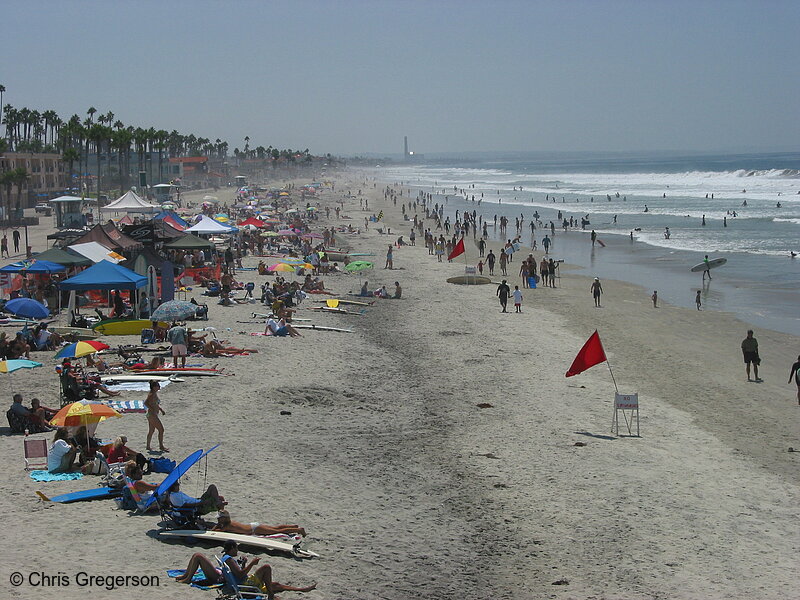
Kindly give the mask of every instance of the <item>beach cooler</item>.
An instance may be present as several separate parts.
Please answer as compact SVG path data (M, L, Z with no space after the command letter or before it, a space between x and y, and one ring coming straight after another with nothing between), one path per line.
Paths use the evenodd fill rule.
M155 337L155 331L151 328L144 328L141 332L141 344L151 344L156 342Z
M532 276L528 278L529 280L529 287L534 290L537 286L537 278L533 276Z

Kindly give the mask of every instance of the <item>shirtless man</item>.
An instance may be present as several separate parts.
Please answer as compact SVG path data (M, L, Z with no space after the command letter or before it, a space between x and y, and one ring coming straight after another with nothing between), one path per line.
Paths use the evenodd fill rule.
M600 300L601 295L603 292L602 287L599 278L595 277L590 288L594 299L595 307L601 307Z

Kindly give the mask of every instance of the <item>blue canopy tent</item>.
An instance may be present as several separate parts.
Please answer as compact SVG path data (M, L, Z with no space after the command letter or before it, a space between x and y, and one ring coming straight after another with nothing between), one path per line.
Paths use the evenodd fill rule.
M104 260L86 269L80 273L60 283L59 287L63 290L85 291L90 290L134 290L144 287L147 282L147 278L128 269Z
M4 267L0 268L0 272L40 273L49 273L62 272L66 270L65 266L45 260L33 259L10 264Z
M138 274L126 268L108 261L102 260L78 274L60 283L58 288L72 292L92 290L137 290L143 288L147 285L147 277ZM139 303L137 298L133 303L138 316ZM74 305L73 298L70 298L70 306Z

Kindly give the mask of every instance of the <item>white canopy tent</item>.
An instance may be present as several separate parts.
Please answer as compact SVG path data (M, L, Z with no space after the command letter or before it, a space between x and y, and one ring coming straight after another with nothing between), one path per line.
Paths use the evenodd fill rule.
M113 202L101 208L102 211L127 212L131 212L156 213L161 211L160 206L150 204L144 200L130 189L129 191Z
M207 216L203 215L199 222L184 231L184 233L190 233L216 235L222 235L235 233L237 231L229 227L224 225L212 219Z
M84 256L95 263L106 260L114 264L124 261L125 257L117 253L97 242L78 243L67 247Z

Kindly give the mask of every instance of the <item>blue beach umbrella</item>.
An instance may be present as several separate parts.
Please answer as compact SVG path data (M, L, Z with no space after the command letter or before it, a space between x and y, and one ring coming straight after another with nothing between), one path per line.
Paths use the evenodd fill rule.
M22 261L0 268L0 272L13 272L36 273L49 273L62 272L66 270L65 266L50 261L33 259Z
M29 318L38 319L47 318L50 314L49 310L44 305L37 301L29 298L17 298L7 302L5 306L5 310L15 315Z
M155 491L146 501L143 508L145 511L160 497L168 491L170 487L184 475L193 466L200 460L218 446L217 444L206 452L202 450L197 450L186 458L172 470L162 482Z

